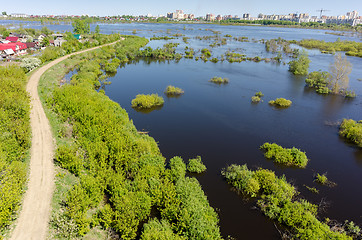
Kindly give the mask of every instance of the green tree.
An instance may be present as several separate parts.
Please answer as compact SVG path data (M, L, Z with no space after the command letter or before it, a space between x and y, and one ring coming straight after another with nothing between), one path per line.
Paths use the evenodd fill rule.
M336 94L338 94L341 90L345 90L348 88L349 84L349 79L348 75L350 74L352 70L352 66L350 62L347 59L347 57L342 57L341 53L338 53L335 57L334 62L330 64L330 75L328 85L332 92Z
M2 15L7 15L7 13L8 12L4 11L3 10Z
M298 58L297 60L292 60L294 61L289 62L289 71L293 73L295 75L307 75L310 61L306 52L303 52Z
M87 21L78 19L72 22L73 29L73 32L76 34L89 34L90 32L90 25Z
M95 28L95 33L98 34L100 33L100 28L98 24Z
M45 26L41 28L41 33L42 33L48 36L52 34L53 33L50 29Z

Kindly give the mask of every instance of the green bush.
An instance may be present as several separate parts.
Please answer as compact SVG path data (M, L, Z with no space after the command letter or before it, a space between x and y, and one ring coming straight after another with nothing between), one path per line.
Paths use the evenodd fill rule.
M265 95L260 91L254 94L256 95L253 96L262 97Z
M306 53L302 53L297 59L290 62L289 63L289 71L293 73L295 75L307 75L308 73L308 72L310 61L307 54Z
M146 95L142 94L138 94L135 99L133 99L131 103L133 108L137 108L144 109L150 108L158 106L162 106L164 103L164 99L156 94Z
M302 168L305 168L308 162L308 159L305 153L298 149L294 147L292 148L284 148L280 146L275 143L269 144L271 143L265 143L259 148L266 151L265 152L264 156L269 159L271 159L275 162L281 164L289 166L294 166Z
M185 92L182 89L171 85L167 86L167 87L165 91L165 94L169 96L177 96L182 94Z
M319 175L321 174L317 173L315 180L315 182L317 182L323 185L326 185L328 183L328 179L326 175L326 174Z
M143 240L185 240L188 238L181 236L180 236L173 232L171 226L166 220L162 220L160 221L156 219L153 219L144 225L143 231L140 239Z
M316 92L322 94L326 94L330 93L330 89L327 87L328 83L328 78L330 78L330 74L327 72L315 71L310 73L309 73L305 81L308 86L312 88L315 88Z
M228 78L214 77L212 78L208 81L218 84L226 84L230 81L229 80Z
M277 98L277 99L269 101L270 106L271 105L274 105L279 107L283 107L285 108L291 106L292 103L293 102L284 98Z
M259 103L261 100L262 99L258 96L252 96L251 101L254 103Z
M305 240L314 239L353 239L344 233L334 232L327 224L320 222L316 216L318 209L316 205L312 204L307 201L302 199L296 200L297 191L293 186L286 181L284 176L280 177L275 176L274 172L264 169L259 169L255 171L249 170L246 165L231 165L222 171L222 175L225 177L226 181L244 194L249 197L258 197L258 204L265 215L290 228L293 234L293 238Z
M362 123L361 121L357 122L351 119L344 119L341 124L340 126L339 135L347 139L355 144L360 147L362 147Z
M21 202L27 177L27 166L25 160L30 148L31 144L30 117L30 99L26 89L27 78L22 68L16 65L11 65L4 67L0 65L0 156L0 228L5 229L15 218L15 214L18 212Z
M187 170L190 172L195 173L201 173L205 171L206 171L206 167L203 163L200 156L195 157L197 158L189 159L189 161L187 166Z
M184 177L186 172L186 165L181 157L172 157L174 158L170 159L170 168L172 179L172 180L176 182L178 180Z

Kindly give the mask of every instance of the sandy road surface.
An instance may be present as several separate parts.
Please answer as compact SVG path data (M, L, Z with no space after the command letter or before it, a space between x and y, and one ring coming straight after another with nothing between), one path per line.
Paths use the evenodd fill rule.
M40 101L37 89L40 78L44 72L56 64L68 58L69 56L78 54L98 48L113 44L111 43L71 54L57 59L42 67L32 74L27 86L27 91L30 95L31 101L31 110L30 117L32 132L32 140L30 166L30 172L27 192L25 193L24 200L21 211L14 230L11 239L16 240L42 240L46 239L51 210L51 201L54 188L54 167L53 163L54 143L50 125Z

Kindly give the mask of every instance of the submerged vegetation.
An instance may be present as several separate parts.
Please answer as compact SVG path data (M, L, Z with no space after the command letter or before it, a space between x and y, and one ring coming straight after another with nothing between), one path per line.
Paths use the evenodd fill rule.
M160 96L157 95L159 94L149 94L151 95L138 94L135 99L132 100L131 104L133 108L140 108L140 109L157 107L158 106L162 106L164 103L164 99Z
M352 142L358 146L362 148L362 121L355 121L352 119L344 119L341 124L340 127L339 133L340 135L341 136Z
M165 94L168 96L178 96L183 94L185 92L182 89L171 85L167 86L167 87L165 91Z
M260 92L258 92L254 94L256 95L252 96L251 101L254 103L259 103L261 101L261 97L265 96L264 95L263 93L259 91Z
M275 143L269 144L271 143L265 143L259 148L265 151L264 155L267 159L271 159L276 163L282 164L288 166L293 166L303 168L305 168L309 160L304 152L294 147L292 148L284 148L280 146Z
M67 134L58 135L56 160L58 164L66 169L66 175L73 178L60 198L58 205L59 211L52 215L53 238L79 238L85 235L95 227L113 231L122 239L164 239L168 237L172 239L221 239L217 213L210 205L198 181L194 178L185 177L186 165L180 157L173 157L168 166L154 139L145 134L139 134L125 110L102 93L94 90L98 88L98 79L102 74L100 61L109 51L118 57L131 59L138 54L138 48L146 44L145 39L133 36L119 43L112 48L101 49L74 57L61 64L66 65L71 62L78 64L79 71L69 84L57 87L51 70L46 73L41 81L40 93L51 113L57 120L52 122L53 128L58 129L60 124L68 126L74 130Z
M277 99L269 101L269 104L272 105L279 107L287 108L287 107L291 106L292 103L293 102L284 98L277 98Z
M212 78L208 81L215 83L216 84L226 84L230 81L229 80L228 78L216 77L216 76Z
M297 59L290 62L289 63L289 71L293 73L295 75L307 75L308 73L308 72L310 61L306 52L305 52L300 55L299 56Z
M330 79L330 75L328 72L324 71L315 71L310 73L309 73L305 81L308 87L309 86L310 88L314 88L317 93L324 94L328 94L330 91L328 87L327 88L328 82L329 77Z
M295 238L303 240L316 239L352 239L352 237L346 235L345 231L338 232L331 229L327 224L320 221L317 219L318 206L311 203L306 200L297 197L298 193L296 189L291 184L286 181L285 177L277 177L274 172L266 169L260 169L253 171L248 169L246 165L231 165L222 171L222 175L225 177L226 181L246 196L249 197L255 197L258 199L257 203L264 214L270 218L290 228Z
M325 52L326 53L334 53L339 51L343 51L346 52L346 55L353 56L362 57L362 44L361 42L349 41L344 41L338 40L335 42L326 42L322 40L308 39L304 39L295 43L299 45L306 48L315 48Z
M27 77L21 67L14 65L4 67L0 66L0 146L0 228L2 232L15 218L15 216L20 206L27 177L27 165L26 160L31 144L30 115L30 99L26 90ZM2 240L2 233L0 233L0 237Z

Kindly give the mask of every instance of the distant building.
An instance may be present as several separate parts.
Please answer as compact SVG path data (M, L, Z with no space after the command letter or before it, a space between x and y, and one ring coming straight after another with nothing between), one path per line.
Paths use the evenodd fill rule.
M220 15L219 14L216 18L216 21L221 21L222 20L222 16Z
M14 13L10 14L11 17L20 18L26 18L29 16L27 14L19 13Z
M346 14L348 19L357 19L358 17L358 12L357 11L353 11L351 12L347 12L347 14Z
M215 21L215 15L213 14L207 14L206 17L206 21Z
M301 13L300 15L299 13L299 18L304 19L309 18L309 14L305 13Z
M243 15L243 19L249 19L250 18L250 14L248 13L244 13Z

